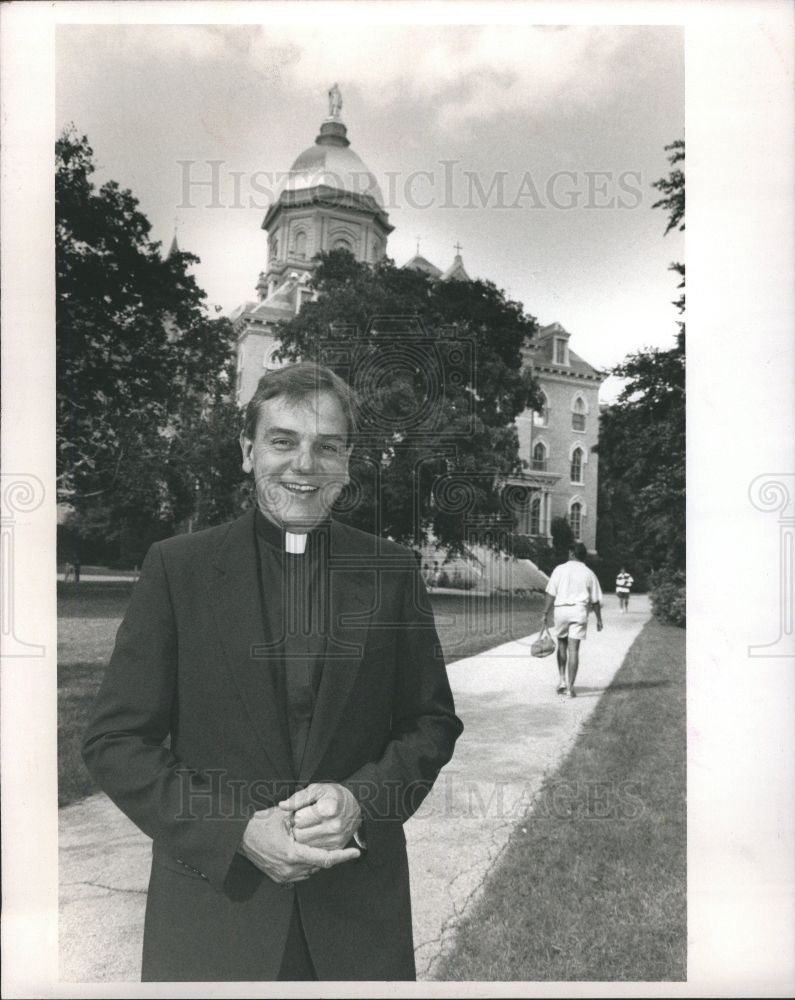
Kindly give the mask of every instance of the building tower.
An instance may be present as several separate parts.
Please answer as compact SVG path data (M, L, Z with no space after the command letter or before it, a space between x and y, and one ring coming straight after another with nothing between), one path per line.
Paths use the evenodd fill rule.
M308 286L318 252L345 248L360 262L374 263L384 256L391 227L378 182L351 146L341 115L342 99L336 83L329 91L329 114L322 122L315 142L297 157L261 225L268 235L267 269L260 273L256 288L258 300L239 307L231 316L237 335L237 401L242 406L249 400L264 370L279 366L273 357L276 349L275 324L298 313L305 298L312 294Z

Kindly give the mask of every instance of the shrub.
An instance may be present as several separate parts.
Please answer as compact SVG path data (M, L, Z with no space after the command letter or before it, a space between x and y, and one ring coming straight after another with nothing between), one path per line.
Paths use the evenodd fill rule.
M554 567L560 560L551 546L543 539L518 533L514 533L509 537L506 551L516 559L530 559L544 574L549 575Z
M664 569L651 574L650 580L651 588L650 592L653 611L654 615L662 621L684 628L686 624L686 575L684 570Z
M552 544L555 554L556 563L567 561L570 550L575 541L573 532L568 520L564 517L556 517L551 520L550 528L552 540Z

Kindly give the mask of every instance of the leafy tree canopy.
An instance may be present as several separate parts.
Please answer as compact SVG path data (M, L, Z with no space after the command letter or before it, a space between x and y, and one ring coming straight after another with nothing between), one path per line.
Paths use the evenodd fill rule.
M203 507L196 481L212 481L213 470L226 461L218 439L236 419L236 411L226 399L231 377L232 333L228 320L208 315L204 294L187 270L199 258L178 251L162 258L160 244L150 239L150 225L132 193L110 180L97 188L91 179L95 170L92 147L71 125L56 141L55 197L58 484L59 500L69 503L86 526L104 524L106 533L119 532L126 521L159 522L170 527Z
M527 408L541 405L537 385L523 361L523 351L537 331L536 321L488 281L434 281L418 271L400 269L388 258L373 266L357 262L347 251L337 250L319 255L312 285L318 296L280 329L282 358L316 360L329 365L353 385L360 402L359 444L352 467L353 485L340 504L340 514L361 527L405 541L419 540L430 527L438 540L451 546L461 541L465 522L481 515L507 514L501 506L500 477L521 470L514 419Z
M674 229L685 231L685 183L684 168L676 165L685 162L685 140L676 140L665 147L672 168L668 176L654 181L651 185L665 196L653 204L653 208L661 207L669 213L669 217L665 234Z
M680 321L675 346L668 350L650 349L629 356L612 372L627 381L616 402L602 412L599 442L599 519L597 547L606 564L606 576L624 562L637 570L683 570L685 566L685 456L686 432L685 397L685 321ZM665 232L685 229L684 141L679 140L666 147L673 168L668 177L653 184L667 196L653 205L668 210L669 216ZM685 266L677 262L670 266L681 278L681 294L675 305L683 315Z

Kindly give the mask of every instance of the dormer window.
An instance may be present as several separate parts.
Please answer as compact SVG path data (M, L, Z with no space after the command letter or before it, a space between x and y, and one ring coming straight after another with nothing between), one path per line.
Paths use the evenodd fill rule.
M554 360L555 364L563 366L568 365L568 351L566 338L560 337L555 337L554 342Z

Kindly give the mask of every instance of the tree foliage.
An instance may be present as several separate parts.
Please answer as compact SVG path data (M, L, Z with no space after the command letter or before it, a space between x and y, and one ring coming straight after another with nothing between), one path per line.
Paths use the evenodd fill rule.
M552 519L550 526L552 545L556 564L567 560L571 549L575 542L575 537L569 521L566 517L557 517Z
M232 332L227 320L209 315L202 292L187 269L199 259L188 253L174 252L163 259L159 243L150 240L150 225L132 193L110 180L97 188L91 179L95 169L91 145L70 126L56 141L55 211L57 372L56 395L58 437L57 474L59 500L73 507L72 524L82 533L102 531L110 538L138 529L170 531L178 523L199 515L214 520L219 501L204 501L206 487L230 464L229 449L221 443L237 413L226 397L231 378Z
M502 514L499 478L521 469L514 420L525 408L539 406L538 386L523 362L523 350L538 329L535 321L491 283L479 281L436 282L420 272L397 268L390 259L372 266L358 262L344 250L320 254L312 284L318 296L280 329L282 357L312 359L326 363L353 384L360 401L359 445L352 463L353 485L340 502L340 516L361 527L404 541L418 541L430 528L438 541L452 546L461 541L464 522L479 516Z
M676 165L685 162L685 141L680 139L673 142L665 147L672 169L667 177L663 177L652 183L653 187L660 191L664 196L652 205L653 208L662 208L669 213L668 223L666 227L665 234L674 229L685 231L685 183L684 168Z
M684 570L686 558L685 535L685 461L686 427L685 404L685 323L681 319L674 346L670 350L650 349L629 356L612 372L627 381L616 402L602 412L599 442L599 519L597 547L604 561L606 574L613 575L623 562L637 572L656 571L671 575ZM685 228L684 142L679 140L666 147L672 167L670 174L653 185L667 196L654 204L670 213L665 232ZM684 315L685 265L676 261L670 268L680 276L680 295L675 304Z

